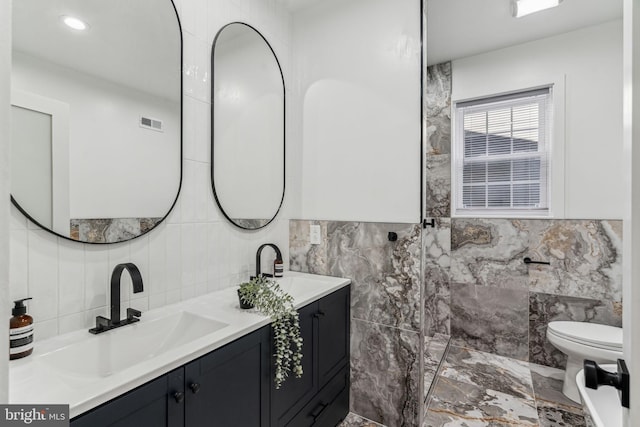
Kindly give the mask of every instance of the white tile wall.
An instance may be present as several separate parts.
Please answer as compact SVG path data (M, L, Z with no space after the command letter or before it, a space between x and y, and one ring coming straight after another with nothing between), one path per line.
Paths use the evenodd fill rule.
M94 325L96 315L108 315L109 281L112 268L119 262L133 262L140 268L144 281L144 293L132 294L130 277L124 272L122 290L123 311L129 306L145 311L234 285L247 278L255 268L255 252L260 243L273 242L280 247L288 265L288 219L292 217L298 197L288 193L282 210L275 221L265 229L251 232L241 230L226 222L215 203L210 183L210 130L209 126L211 73L210 54L214 36L223 25L235 21L243 21L259 29L269 41L277 54L287 82L287 90L295 86L287 81L290 75L290 14L275 0L174 0L181 17L184 44L183 161L183 185L178 202L166 221L146 235L132 241L113 245L88 245L67 241L37 228L12 207L10 229L10 298L15 299L29 296L33 298L29 310L36 323L36 338L41 339ZM295 186L291 165L299 155L288 137L288 159L287 186ZM289 125L292 117L290 107L286 115ZM265 255L265 268L273 259ZM291 137L291 125L286 134ZM291 97L287 92L287 106Z

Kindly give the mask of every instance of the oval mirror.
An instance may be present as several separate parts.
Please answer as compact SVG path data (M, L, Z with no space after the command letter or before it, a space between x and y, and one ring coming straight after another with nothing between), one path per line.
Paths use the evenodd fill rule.
M177 14L172 0L21 0L13 4L12 95L12 201L23 213L40 226L64 238L90 243L109 243L125 241L146 233L163 220L175 204L181 183L181 72L182 38Z
M285 188L285 94L283 74L274 52L264 37L251 26L241 23L231 23L221 29L214 40L212 59L213 80L212 95L212 179L215 198L224 215L236 226L246 229L257 229L265 226L275 218L283 201Z

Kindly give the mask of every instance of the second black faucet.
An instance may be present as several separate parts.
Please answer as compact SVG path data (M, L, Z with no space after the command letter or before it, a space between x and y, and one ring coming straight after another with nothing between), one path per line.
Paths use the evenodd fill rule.
M261 275L267 277L282 277L283 269L283 265L282 254L279 248L275 244L271 243L265 243L258 248L256 255L256 277L260 277ZM261 273L261 254L263 249L268 246L273 248L276 254L276 258L274 262L274 274L265 273Z

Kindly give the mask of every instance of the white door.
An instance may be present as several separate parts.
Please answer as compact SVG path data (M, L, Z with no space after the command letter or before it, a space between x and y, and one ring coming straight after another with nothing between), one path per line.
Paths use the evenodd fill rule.
M40 224L64 236L70 236L69 173L69 105L63 102L31 93L13 89L11 103L12 122L11 131L12 138L11 147L12 153L11 194L25 211Z
M41 112L12 105L12 139L11 162L12 166L11 193L21 206L25 210L42 225L50 229L52 229L52 115Z

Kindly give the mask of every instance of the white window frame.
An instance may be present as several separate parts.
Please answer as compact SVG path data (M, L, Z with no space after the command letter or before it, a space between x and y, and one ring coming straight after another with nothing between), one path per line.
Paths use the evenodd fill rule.
M480 217L497 218L553 218L558 214L562 215L564 211L564 203L559 203L564 197L564 155L563 150L558 148L564 146L564 77L547 83L529 87L525 87L502 92L485 94L471 98L461 99L452 102L452 157L451 180L452 184L451 195L451 205L452 217L467 217L476 218ZM458 117L457 105L470 102L484 101L488 104L520 94L524 96L529 92L549 88L550 98L550 107L546 118L547 122L545 129L546 173L546 185L541 190L541 197L545 197L547 201L547 207L543 209L527 208L462 208L463 189L462 180L462 164L464 153L464 139L464 125L463 120Z

